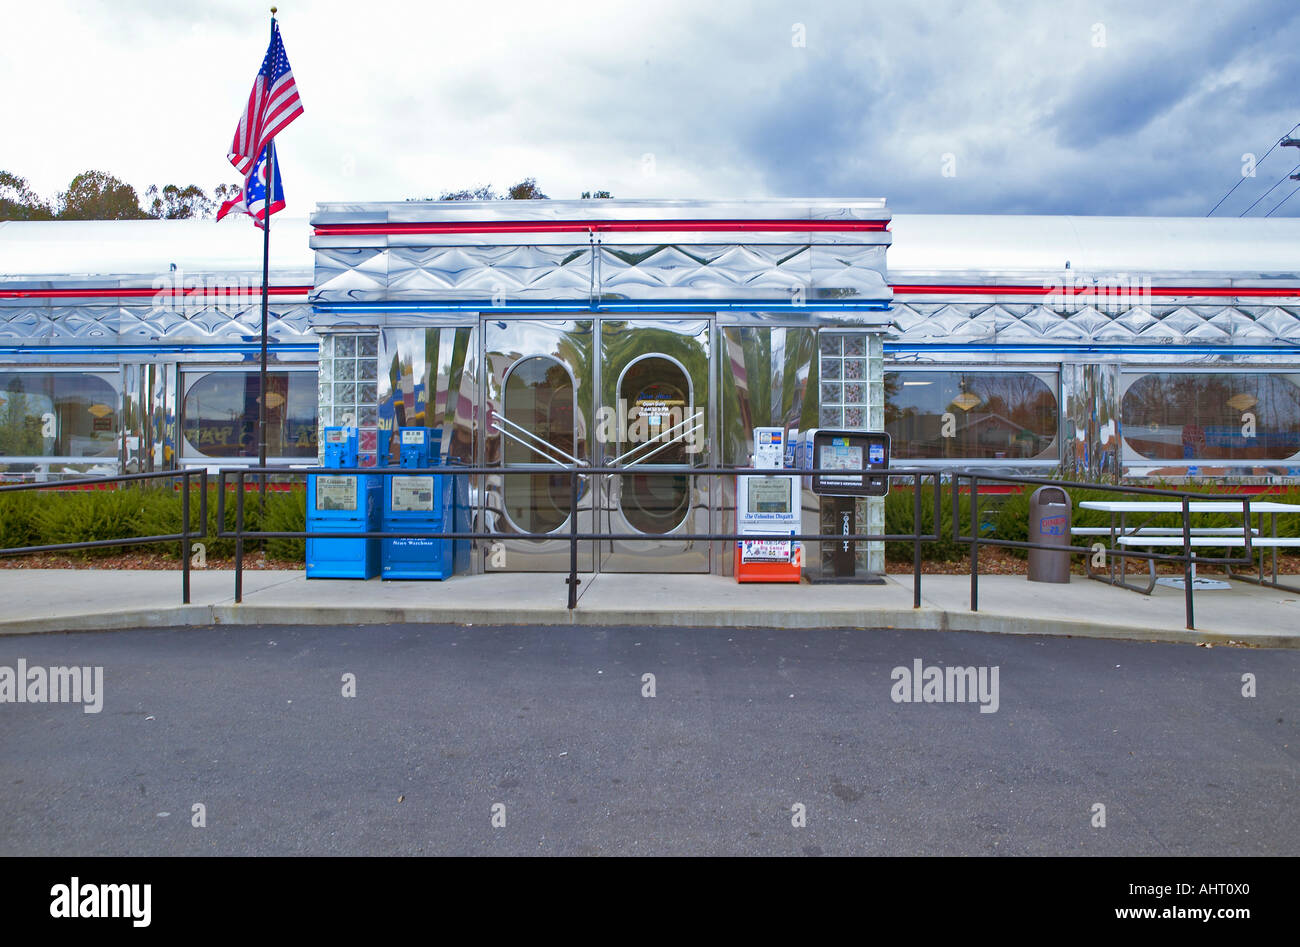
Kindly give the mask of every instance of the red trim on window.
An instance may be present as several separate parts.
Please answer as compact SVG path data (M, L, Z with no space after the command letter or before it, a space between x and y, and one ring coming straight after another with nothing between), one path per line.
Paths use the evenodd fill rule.
M687 219L677 220L500 221L458 221L391 223L323 224L315 226L314 233L319 236L343 236L429 234L555 233L588 232L886 232L889 221L856 219L846 220L788 220L766 219L727 220L715 219Z
M260 296L260 287L207 287L187 289L119 288L114 287L65 289L61 288L0 289L0 299L38 299L152 298L160 295L174 297L225 295L251 297ZM1023 285L895 284L891 288L897 296L929 296L942 295L965 296L1026 296L1083 295L1090 290L1085 286L1056 286L1049 289ZM1134 296L1177 297L1300 298L1300 287L1153 286L1129 291ZM307 296L316 288L310 285L270 286L269 294L273 296ZM1104 302L1108 297L1125 293L1122 287L1110 293L1104 291L1095 297Z
M121 288L115 287L60 289L52 288L30 289L0 289L0 299L62 298L66 299L89 298L150 298L161 296L174 298L214 296L261 296L261 287L205 287L187 288ZM314 285L296 286L271 286L268 291L270 296L305 296L313 291Z
M966 295L989 296L1042 296L1095 294L1100 301L1117 296L1126 298L1137 297L1147 294L1154 296L1229 297L1300 297L1300 287L1153 286L1148 288L1135 286L1101 287L1073 284L1055 284L1049 288L1022 285L956 284L893 284L894 295Z

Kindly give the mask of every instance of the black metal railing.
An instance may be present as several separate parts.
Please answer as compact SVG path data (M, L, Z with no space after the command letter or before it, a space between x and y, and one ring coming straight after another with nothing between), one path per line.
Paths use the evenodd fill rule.
M66 479L36 483L0 484L0 494L46 490L92 490L123 484L132 484L163 480L180 480L181 530L177 533L48 544L0 549L0 556L44 553L178 542L180 547L183 604L190 604L191 544L206 537L207 519L207 471L204 467L157 472L128 474L115 476ZM196 531L191 526L191 490L194 479L198 479L200 528Z
M219 471L218 536L235 540L235 602L241 602L244 543L249 540L282 539L399 539L413 538L489 541L532 540L569 543L569 569L566 579L568 608L577 608L579 577L579 543L617 539L628 541L737 542L745 540L772 540L811 543L860 542L911 543L913 556L913 608L921 608L922 544L942 542L942 492L946 486L951 504L952 542L969 547L971 611L978 611L979 549L984 546L1095 555L1095 547L1038 543L980 535L980 485L1045 486L1122 494L1144 498L1177 500L1182 507L1182 552L1163 553L1114 548L1105 550L1108 558L1182 564L1184 577L1186 628L1194 628L1193 563L1230 566L1252 564L1251 502L1260 496L1242 496L1244 558L1198 556L1193 553L1190 503L1208 499L1205 493L1126 485L1114 485L958 471L947 468L898 468L870 471L872 477L886 476L890 481L912 481L912 531L905 533L809 533L791 534L724 531L670 533L658 536L607 530L580 530L578 516L581 478L592 476L628 476L638 472L627 468L537 465L521 468L450 465L419 468L337 468L243 467ZM564 475L570 479L568 531L542 533L474 528L469 530L287 531L248 530L245 521L245 498L250 478L303 479L310 474L353 475L359 473L379 475L507 476ZM843 470L756 469L729 467L685 467L653 472L673 475L733 477L739 475L845 475ZM923 530L923 490L928 484L933 490L932 530ZM225 496L232 485L236 496L235 528L225 528ZM968 495L970 534L962 533L961 496Z
M1230 567L1254 564L1251 503L1268 499L1266 494L1230 497L1202 492L977 473L938 468L896 468L869 472L872 477L885 477L912 490L912 530L905 533L772 533L725 531L677 532L656 536L610 529L580 530L579 519L582 478L593 476L622 477L642 472L628 468L539 465L523 468L449 465L420 468L362 468L241 467L221 469L218 476L216 537L235 540L235 602L242 602L245 542L268 539L443 539L476 541L560 541L569 545L569 569L566 579L568 608L577 608L579 579L579 544L611 540L733 543L751 539L814 543L875 542L911 544L913 564L913 608L921 608L922 544L942 542L942 491L947 488L951 507L951 541L969 547L970 609L978 612L981 546L1094 555L1095 544L1081 546L1007 539L982 534L979 486L997 485L1020 488L1042 486L1177 501L1182 549L1171 553L1137 551L1114 543L1105 550L1113 584L1124 586L1122 564L1129 559L1147 562L1154 576L1156 562L1182 566L1186 628L1194 628L1194 565L1201 564ZM472 528L468 530L290 531L249 530L245 518L248 488L269 478L281 484L304 480L311 474L436 475L455 477L562 475L570 478L568 530L543 533ZM0 556L172 543L180 544L183 603L190 604L192 543L207 537L208 471L204 468L26 483L0 484L0 494L26 491L96 489L157 481L180 481L181 529L176 533L0 548ZM1241 504L1242 556L1206 556L1193 551L1192 537L1207 535L1191 526L1192 503L1209 500ZM715 477L824 474L844 477L844 470L757 469L728 467L685 467L653 471L664 475ZM923 491L932 488L932 530L923 530ZM233 486L235 501L234 527L226 529L226 501ZM199 528L193 528L191 491L199 489ZM1119 534L1141 535L1142 525L1131 530L1121 524ZM1235 532L1215 531L1218 536L1236 543ZM969 497L969 510L962 516L961 497ZM1114 561L1120 562L1120 580L1115 582ZM1274 580L1276 584L1276 548L1274 544ZM1113 517L1110 534L1117 535ZM1204 548L1217 548L1202 539ZM970 533L962 533L963 519Z
M1045 478L1003 476L955 471L951 474L952 538L956 544L969 544L970 572L970 610L978 611L979 547L987 546L1073 553L1096 554L1093 545L1084 547L981 537L980 532L979 483L1027 486L1042 486L1133 495L1150 499L1161 498L1177 501L1181 504L1181 532L1183 548L1181 553L1163 553L1132 551L1119 547L1106 549L1107 559L1118 558L1121 563L1129 559L1182 564L1186 629L1194 629L1194 585L1192 574L1193 564L1250 565L1253 561L1250 503L1261 496L1242 495L1244 557L1207 557L1193 554L1190 503L1209 500L1206 493L1134 486L1079 482ZM968 484L966 492L970 499L969 520L971 532L968 536L961 533L959 512L963 481ZM1212 497L1218 502L1232 502L1223 497Z
M247 467L223 469L219 472L218 511L219 537L235 540L235 602L242 602L243 543L247 540L283 539L296 540L340 538L355 539L403 539L412 538L492 541L523 540L565 541L569 543L568 608L577 607L579 543L616 539L628 541L735 542L746 540L769 540L799 542L911 542L913 549L913 607L921 607L921 544L941 541L941 471L900 468L870 472L872 477L883 476L893 480L911 480L914 493L912 532L899 534L853 533L831 533L795 534L723 531L699 532L676 531L658 536L605 530L585 531L578 529L579 480L589 476L629 476L640 472L634 469L559 465L535 465L525 468L450 465L421 468L333 468ZM547 473L568 475L570 482L569 530L565 533L501 532L482 529L345 532L315 531L250 531L244 525L245 496L249 478L267 476L281 480L305 477L310 474L355 475L359 473L379 475L530 476ZM676 476L799 475L829 474L844 477L842 469L793 470L785 468L685 467L653 472ZM920 531L922 484L927 480L933 483L933 532ZM225 500L228 483L232 482L236 496L235 529L225 529Z

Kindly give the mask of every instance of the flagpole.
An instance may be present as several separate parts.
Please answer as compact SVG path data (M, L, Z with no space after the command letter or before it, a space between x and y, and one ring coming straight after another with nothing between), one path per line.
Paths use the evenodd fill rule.
M265 209L263 224L264 237L263 256L260 343L258 440L259 444L258 465L264 468L267 464L267 419L268 385L267 371L268 351L269 283L269 257L270 233L275 180L275 150L273 140L267 143L267 187L264 204ZM259 504L261 512L265 514L266 476L264 472L259 477ZM276 7L271 7L271 43L274 43Z

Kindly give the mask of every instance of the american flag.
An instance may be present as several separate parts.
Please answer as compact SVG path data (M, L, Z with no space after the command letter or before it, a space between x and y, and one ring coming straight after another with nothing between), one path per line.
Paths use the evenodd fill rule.
M239 122L228 158L238 171L247 176L271 139L304 112L277 24L273 18L271 41L251 91L246 109Z
M274 154L274 143L269 143L259 156L242 190L236 193L232 199L223 202L216 216L218 221L231 212L246 213L253 217L258 227L263 227L267 216L284 209L285 203L278 159L273 162L274 181L272 186L268 188L268 156ZM268 189L271 194L269 210L267 197Z

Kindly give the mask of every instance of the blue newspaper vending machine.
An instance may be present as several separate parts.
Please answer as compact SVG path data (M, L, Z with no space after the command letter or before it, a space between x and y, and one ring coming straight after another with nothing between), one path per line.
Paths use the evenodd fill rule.
M328 474L310 473L307 479L306 532L378 532L380 520L381 485L378 476L367 474ZM308 578L352 578L369 579L379 574L380 559L379 540L370 538L310 538L306 539L306 573ZM344 469L358 468L358 430L353 427L325 427L324 432L324 467Z
M418 532L469 532L467 477L442 474L394 474L385 475L382 511L383 531ZM469 540L412 537L382 539L382 577L386 579L444 579L459 571L467 570L469 562ZM399 428L399 467L413 469L441 466L441 432L425 428Z

